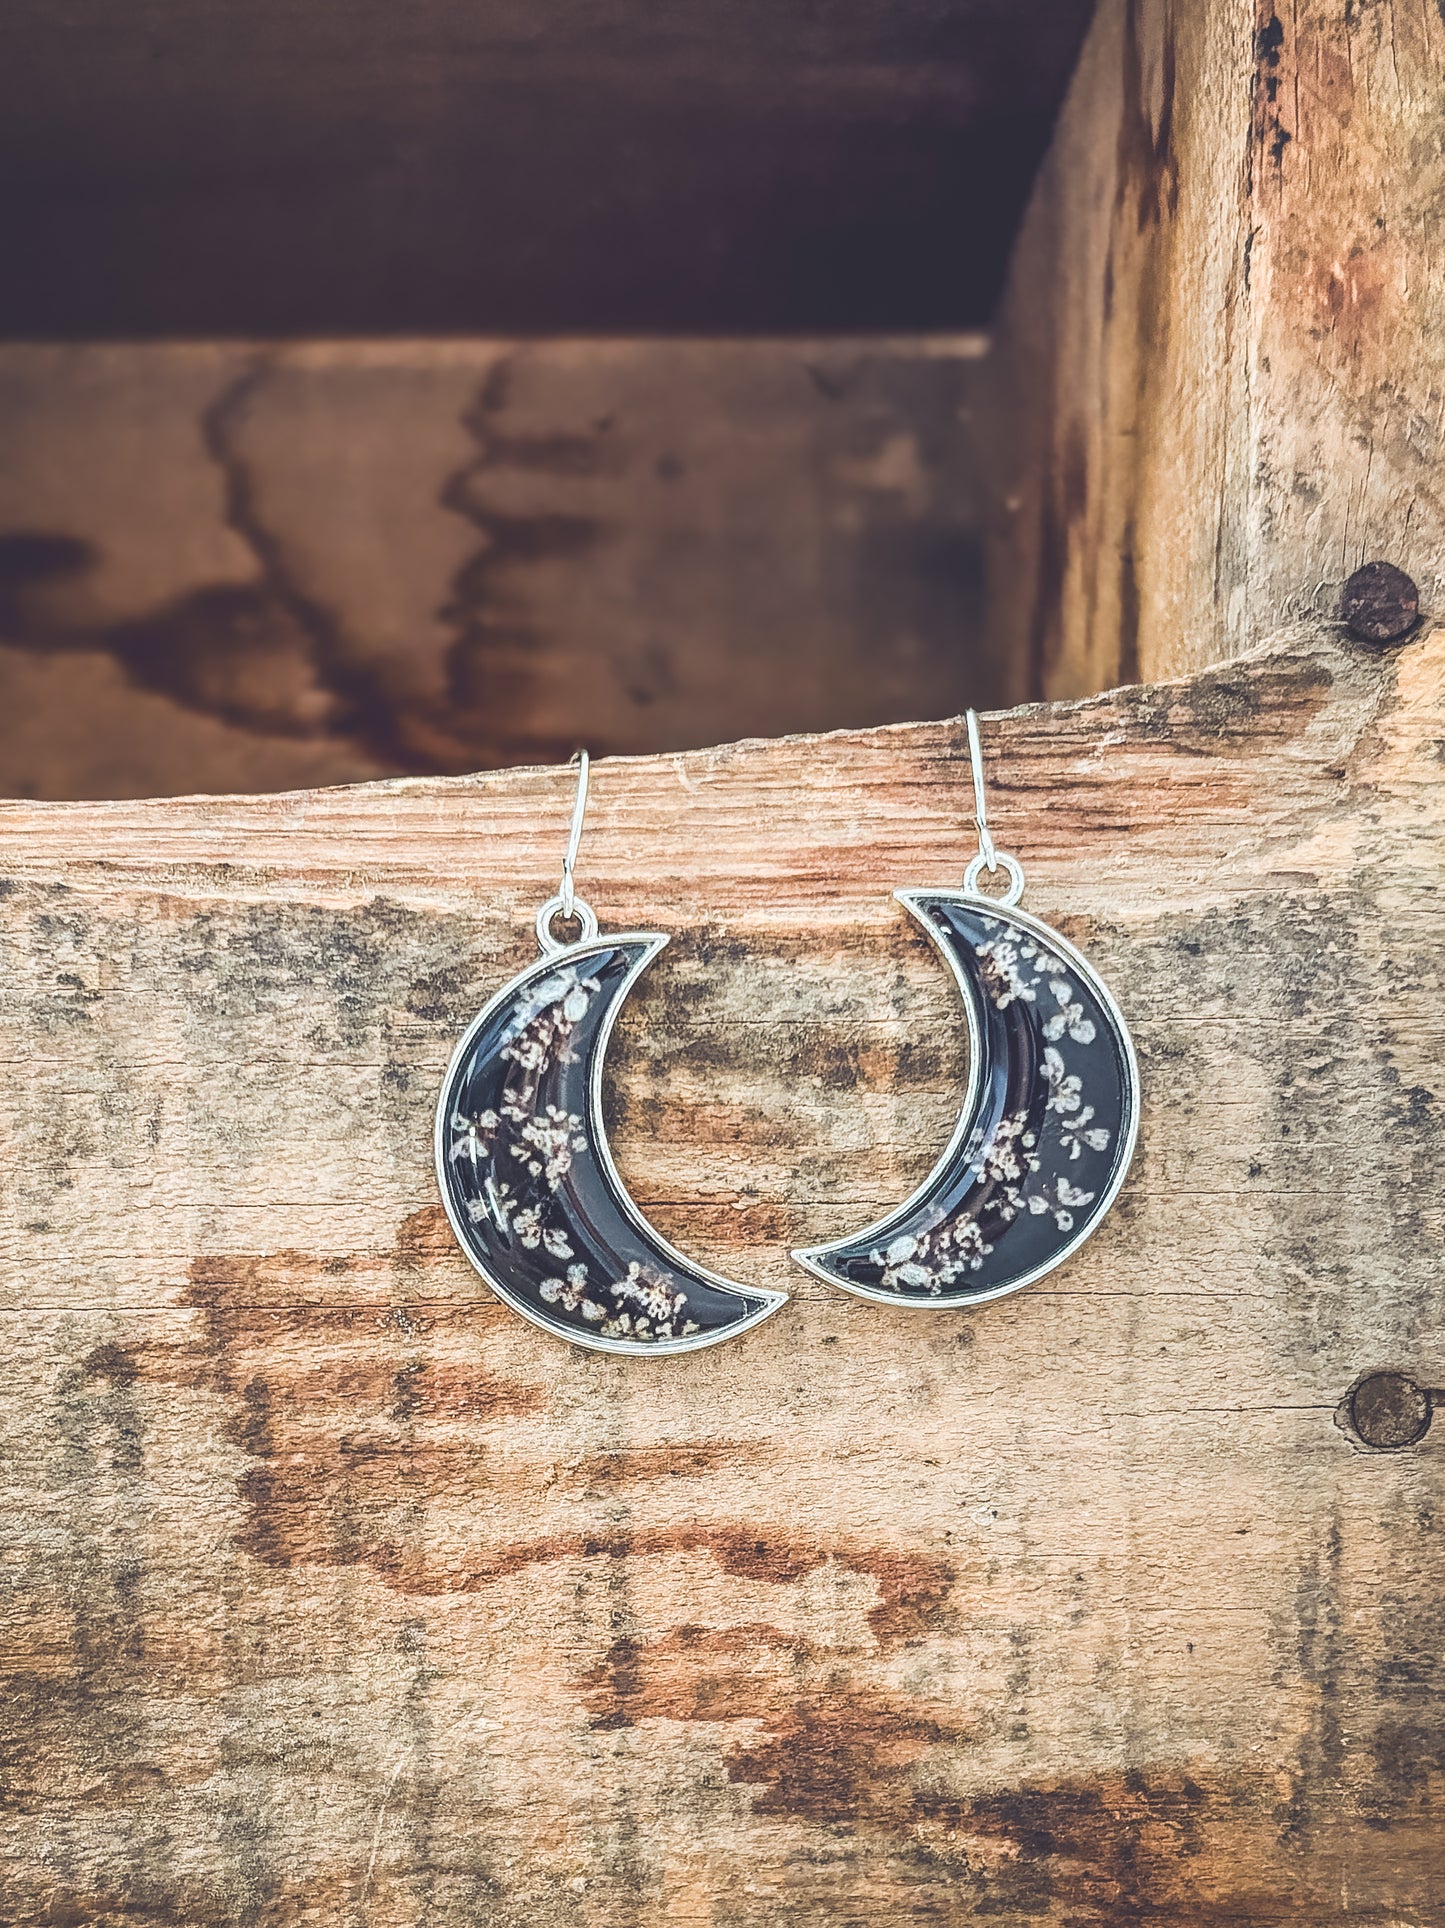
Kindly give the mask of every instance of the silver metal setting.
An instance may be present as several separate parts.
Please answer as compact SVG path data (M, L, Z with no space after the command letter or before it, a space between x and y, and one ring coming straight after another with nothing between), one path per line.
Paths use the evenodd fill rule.
M1100 1227L1125 1180L1136 1148L1142 1092L1136 1054L1122 1011L1101 978L1073 944L1041 919L970 890L912 887L898 889L892 894L917 921L945 961L959 989L967 1018L969 1057L967 1090L953 1133L925 1180L904 1200L875 1221L841 1240L794 1250L791 1255L805 1269L834 1286L872 1302L905 1309L932 1310L980 1305L1022 1290L1065 1262ZM837 1248L873 1239L918 1207L945 1181L969 1134L982 1080L979 1015L974 990L919 905L922 898L982 902L1044 940L1083 977L1115 1025L1122 1048L1127 1076L1128 1122L1120 1134L1115 1171L1087 1225L1037 1269L992 1290L911 1300L843 1281L816 1261Z
M577 753L578 778L559 892L540 908L534 923L541 957L503 985L476 1015L451 1054L438 1099L434 1131L434 1162L444 1208L463 1253L496 1296L535 1326L582 1349L621 1355L653 1356L702 1350L748 1331L788 1302L789 1294L774 1288L745 1287L688 1258L649 1223L621 1179L611 1152L603 1118L602 1071L616 1017L640 974L669 941L666 933L626 932L601 938L595 911L574 889L573 875L584 822L590 779L590 758L585 748ZM614 1337L550 1321L493 1274L476 1253L454 1203L447 1171L450 1106L454 1085L475 1040L497 1010L515 1000L528 981L557 968L630 943L644 946L605 1010L587 1064L586 1098L589 1147L595 1147L596 1164L614 1202L641 1242L683 1275L730 1296L759 1303L757 1310L715 1330L677 1339L643 1341ZM552 925L559 919L578 922L581 935L568 943L555 938Z
M669 941L666 933L626 932L554 948L507 982L478 1013L451 1055L438 1103L434 1135L436 1174L444 1206L461 1249L486 1284L505 1304L551 1336L592 1351L647 1357L701 1350L733 1338L757 1325L788 1301L789 1294L773 1288L743 1287L684 1255L647 1221L620 1177L607 1140L602 1109L602 1070L615 1019L638 977ZM587 1099L598 1162L620 1208L643 1239L680 1270L722 1290L765 1302L757 1312L712 1332L675 1340L641 1342L604 1336L580 1329L563 1332L514 1294L477 1259L454 1207L446 1172L449 1093L476 1036L498 1008L513 1000L531 977L553 970L561 962L579 962L593 954L626 943L642 943L648 948L632 967L603 1018L588 1068Z
M1137 1057L1124 1015L1107 986L1077 948L1051 926L1018 908L1024 887L1024 868L1016 857L995 847L988 821L978 714L971 708L965 714L979 849L966 868L962 889L908 887L892 893L921 927L946 963L963 999L968 1030L968 1087L951 1138L925 1180L906 1199L872 1223L840 1240L792 1251L793 1258L809 1272L856 1296L890 1306L930 1310L945 1307L973 1307L1020 1291L1063 1264L1101 1226L1126 1179L1137 1143L1142 1095ZM979 904L1037 937L1059 954L1087 985L1114 1029L1123 1061L1126 1116L1120 1127L1114 1169L1090 1216L1080 1230L1044 1262L1018 1278L985 1290L917 1299L848 1281L826 1269L820 1260L881 1236L924 1206L946 1184L972 1130L983 1078L981 1017L975 989L922 906L922 899ZM979 888L982 876L1002 869L1007 879L1005 891L995 896Z

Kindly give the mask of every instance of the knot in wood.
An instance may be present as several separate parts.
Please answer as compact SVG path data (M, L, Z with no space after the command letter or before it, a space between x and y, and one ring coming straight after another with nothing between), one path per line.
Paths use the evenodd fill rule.
M1418 587L1412 578L1392 563L1377 560L1364 564L1347 579L1342 596L1341 616L1351 635L1357 640L1377 647L1402 640L1418 621L1420 612Z
M1355 1386L1348 1398L1349 1423L1361 1442L1376 1450L1398 1450L1417 1443L1429 1428L1432 1414L1431 1394L1406 1375L1388 1370L1365 1375Z

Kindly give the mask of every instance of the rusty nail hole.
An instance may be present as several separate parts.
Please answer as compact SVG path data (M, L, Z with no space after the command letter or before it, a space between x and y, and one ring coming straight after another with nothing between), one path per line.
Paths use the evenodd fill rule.
M1342 594L1341 616L1351 635L1362 642L1379 647L1402 640L1417 623L1420 613L1419 592L1415 581L1402 570L1387 561L1372 561L1357 569L1347 580Z
M1432 1415L1432 1394L1405 1374L1392 1371L1380 1371L1365 1375L1351 1389L1344 1403L1347 1424L1364 1445L1383 1451L1399 1450L1417 1443L1429 1428Z

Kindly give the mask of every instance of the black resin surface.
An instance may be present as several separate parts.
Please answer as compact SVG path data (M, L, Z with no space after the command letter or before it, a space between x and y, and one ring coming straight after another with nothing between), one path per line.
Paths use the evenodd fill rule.
M797 1255L822 1275L867 1295L923 1303L961 1303L1011 1290L1048 1270L1086 1237L1111 1200L1132 1147L1137 1081L1126 1035L1099 982L1043 930L999 907L945 893L918 893L907 900L957 966L973 1011L973 1099L945 1156L920 1191L887 1219L856 1237Z
M577 946L542 961L507 988L479 1018L448 1078L439 1113L438 1153L441 1180L452 1224L482 1274L504 1300L563 1336L605 1349L629 1351L704 1344L729 1329L753 1322L783 1302L783 1294L745 1292L691 1265L648 1227L621 1185L607 1149L600 1116L599 1072L612 1017L631 980L665 940L631 936Z

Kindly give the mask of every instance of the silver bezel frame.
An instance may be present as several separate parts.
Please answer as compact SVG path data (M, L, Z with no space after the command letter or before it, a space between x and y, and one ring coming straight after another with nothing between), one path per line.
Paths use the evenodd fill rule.
M1137 1144L1142 1094L1137 1058L1126 1020L1116 1000L1096 970L1068 940L1039 917L967 889L910 887L892 893L921 927L957 982L966 1011L969 1048L968 1086L953 1133L925 1180L903 1201L873 1223L844 1238L792 1251L793 1260L826 1283L874 1303L910 1311L966 1308L988 1303L1022 1290L1066 1262L1101 1226L1127 1177ZM1016 922L1053 946L1086 981L1115 1026L1123 1048L1129 1111L1126 1129L1121 1135L1114 1173L1087 1225L1047 1261L1018 1279L985 1291L914 1298L845 1282L817 1262L826 1255L877 1237L925 1203L953 1166L970 1131L982 1077L979 1013L974 989L921 906L923 898L983 906L1002 918Z
M444 1208L461 1250L488 1287L506 1306L552 1337L587 1350L627 1356L652 1357L699 1351L733 1338L757 1326L788 1302L791 1295L775 1288L744 1287L685 1256L648 1222L623 1182L612 1157L602 1113L602 1071L615 1020L638 977L669 941L667 934L632 931L586 939L545 954L505 983L475 1016L450 1056L438 1099L434 1135L436 1177ZM529 979L623 944L643 944L646 948L630 969L603 1017L587 1068L587 1105L599 1166L617 1204L639 1234L672 1264L716 1289L766 1301L759 1311L710 1333L678 1339L649 1342L614 1338L562 1327L520 1299L490 1273L472 1249L453 1205L447 1180L449 1098L453 1081L477 1034L499 1008L511 1000Z

